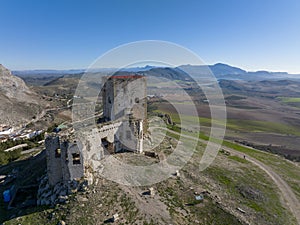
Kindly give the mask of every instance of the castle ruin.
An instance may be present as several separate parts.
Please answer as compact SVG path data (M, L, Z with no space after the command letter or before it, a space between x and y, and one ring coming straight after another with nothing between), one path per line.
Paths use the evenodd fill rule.
M103 77L102 97L103 111L102 122L97 125L97 129L92 129L85 136L88 146L83 146L79 140L69 140L58 135L51 135L47 137L45 141L47 160L47 172L49 183L52 187L58 183L66 183L83 177L85 173L85 167L88 163L94 170L96 166L91 163L92 160L99 160L104 159L105 155L117 153L123 151L131 151L139 153L143 153L143 142L144 132L147 127L147 98L146 77L139 75L117 75L119 76Z

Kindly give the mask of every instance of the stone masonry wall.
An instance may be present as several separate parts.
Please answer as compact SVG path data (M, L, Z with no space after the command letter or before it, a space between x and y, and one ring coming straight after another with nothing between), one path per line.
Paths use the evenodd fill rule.
M60 142L59 137L52 137L50 136L45 139L46 152L47 160L47 173L49 178L49 182L52 186L61 181L62 179L62 168L60 155L61 151Z

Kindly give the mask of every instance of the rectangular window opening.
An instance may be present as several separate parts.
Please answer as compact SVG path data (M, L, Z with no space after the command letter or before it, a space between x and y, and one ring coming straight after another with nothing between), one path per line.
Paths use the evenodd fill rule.
M72 154L73 162L74 166L76 164L81 164L80 158L80 154L78 153L74 153Z
M55 158L60 158L61 156L61 149L59 148L58 147L55 151Z

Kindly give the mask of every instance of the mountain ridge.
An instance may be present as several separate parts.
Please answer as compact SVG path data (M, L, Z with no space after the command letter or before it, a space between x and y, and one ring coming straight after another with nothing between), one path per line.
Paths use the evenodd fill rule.
M13 73L1 64L0 63L0 102L1 100L0 109L0 113L1 115L0 120L0 124L11 126L18 126L23 123L27 122L41 110L41 102L38 95L28 87L22 79L12 74Z
M300 78L300 74L290 74L286 72L275 72L263 70L253 71L247 71L238 67L229 65L224 63L217 63L213 65L192 65L188 64L175 67L162 67L147 65L143 67L134 67L118 69L114 68L103 68L88 70L88 72L105 72L122 71L127 72L140 73L144 72L146 73L150 71L155 73L164 69L168 68L168 70L173 69L178 74L178 69L191 71L196 74L203 75L214 74L217 79L234 79L238 78L243 79L256 78L254 79L265 78L278 78L276 77L285 78L283 77L292 78ZM37 76L37 77L54 75L52 76L73 75L83 73L85 72L85 69L72 69L68 70L17 70L12 72L13 74L22 78L24 77Z

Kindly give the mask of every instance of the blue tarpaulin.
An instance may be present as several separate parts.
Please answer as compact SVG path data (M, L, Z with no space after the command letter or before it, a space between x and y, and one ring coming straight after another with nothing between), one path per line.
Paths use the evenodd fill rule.
M7 190L3 192L3 197L5 203L6 201L6 203L10 201L11 199L11 197L10 190Z

